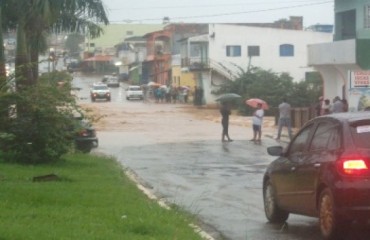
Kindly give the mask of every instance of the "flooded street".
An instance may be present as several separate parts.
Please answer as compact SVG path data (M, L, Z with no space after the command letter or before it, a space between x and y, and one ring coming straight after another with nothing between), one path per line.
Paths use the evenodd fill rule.
M122 164L123 168L130 170L137 176L138 180L156 196L165 202L175 204L197 216L205 224L200 224L204 230L216 239L244 240L248 239L257 240L304 240L321 239L317 219L293 215L289 217L287 224L279 226L268 224L264 215L262 193L262 179L266 166L275 158L268 155L266 151L267 146L278 145L273 139L263 136L262 143L257 145L250 141L252 134L249 117L237 116L235 112L231 115L229 132L233 142L221 142L221 128L220 117L217 109L196 108L190 104L172 104L145 102L137 100L126 101L124 90L127 85L123 84L118 88L112 88L112 102L98 101L92 104L89 98L89 85L96 81L100 81L100 77L76 75L73 83L82 89L78 93L80 105L91 110L100 120L94 124L98 132L99 146L93 153L113 156ZM272 118L266 118L262 134L274 134L275 130Z

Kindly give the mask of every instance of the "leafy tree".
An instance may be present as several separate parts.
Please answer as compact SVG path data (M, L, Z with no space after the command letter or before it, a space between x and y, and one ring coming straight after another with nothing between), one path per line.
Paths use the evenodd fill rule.
M2 29L17 29L17 43L15 76L16 92L9 92L7 81L0 83L0 151L6 159L24 163L40 163L58 160L68 150L71 143L71 131L67 131L74 125L71 116L73 109L78 109L70 94L69 84L65 84L61 88L54 79L63 79L68 83L67 75L55 78L54 73L39 80L38 67L38 55L47 50L46 37L49 33L74 32L86 33L93 38L99 36L102 32L101 23L108 24L108 20L101 0L30 0L26 1L12 0L0 0L0 20L2 20ZM0 48L0 79L3 73L1 64L5 62L4 50ZM0 45L3 46L3 40L0 33Z
M74 32L87 33L93 38L98 36L102 33L102 29L99 24L101 23L108 24L108 20L101 0L31 0L27 1L5 0L0 1L0 8L8 14L3 14L3 26L6 28L17 29L17 36L21 38L27 39L27 41L22 41L22 39L17 39L17 44L25 44L25 46L19 46L22 52L17 54L16 58L22 58L17 61L16 68L27 65L28 70L21 71L25 74L26 80L21 80L33 85L38 77L38 57L40 53L44 53L47 49L46 38L49 33ZM30 75L27 71L32 70ZM0 44L3 44L0 37ZM23 63L27 60L28 64Z
M288 73L275 73L270 70L265 70L256 67L252 67L247 71L243 71L241 68L241 73L238 78L233 81L229 81L222 85L218 90L214 92L215 94L230 93L235 93L241 95L244 100L251 98L259 98L268 102L271 108L265 113L271 115L276 115L277 111L277 107L285 97L293 107L308 107L315 103L322 93L322 81L319 75L313 74L305 81L296 83ZM254 111L245 105L244 101L237 103L237 107L241 113L249 115Z

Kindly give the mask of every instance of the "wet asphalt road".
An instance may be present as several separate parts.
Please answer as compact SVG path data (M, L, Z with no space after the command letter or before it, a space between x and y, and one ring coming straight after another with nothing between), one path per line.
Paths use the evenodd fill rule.
M295 215L291 215L285 225L278 226L267 223L264 215L262 193L262 178L266 167L274 158L266 154L266 146L277 145L275 141L265 137L260 146L249 141L251 131L242 127L230 126L230 135L234 138L233 142L221 143L220 138L221 123L194 119L183 113L177 106L145 103L138 101L125 101L123 87L116 89L112 89L112 103L95 103L99 104L114 104L120 110L124 109L129 117L124 121L130 121L129 115L141 112L148 113L139 120L136 115L135 121L139 121L138 125L124 131L98 131L100 145L94 152L113 156L121 163L123 167L131 170L139 177L140 181L158 197L169 203L173 203L198 216L201 221L205 223L204 229L216 239L245 240L304 240L321 239L317 219ZM88 84L99 79L88 77L75 77L75 84L82 88L80 95L80 102L88 101ZM370 239L361 237L355 237L357 231L353 231L348 239Z

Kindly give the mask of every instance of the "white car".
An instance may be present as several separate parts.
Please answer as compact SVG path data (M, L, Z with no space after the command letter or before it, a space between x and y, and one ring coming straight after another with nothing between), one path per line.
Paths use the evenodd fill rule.
M126 98L127 100L134 99L138 99L142 100L143 98L143 92L140 86L134 85L129 86L126 90Z
M107 101L111 101L111 95L110 90L106 84L100 83L94 83L90 91L90 93L91 101L94 102L97 100L95 99L104 99Z
M106 83L108 87L119 87L120 85L118 78L119 77L113 76L109 76L107 79Z

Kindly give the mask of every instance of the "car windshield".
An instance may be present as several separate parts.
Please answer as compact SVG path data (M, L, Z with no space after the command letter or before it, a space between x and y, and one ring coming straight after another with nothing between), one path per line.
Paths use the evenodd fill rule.
M94 86L94 89L97 90L106 90L107 88L107 86L102 86L104 85L100 86Z
M133 91L137 91L141 90L140 87L130 87L129 90Z
M364 121L359 121L351 123L350 126L351 132L355 142L356 146L360 148L365 148L370 149L370 141L368 141L370 138L370 120L362 120Z

